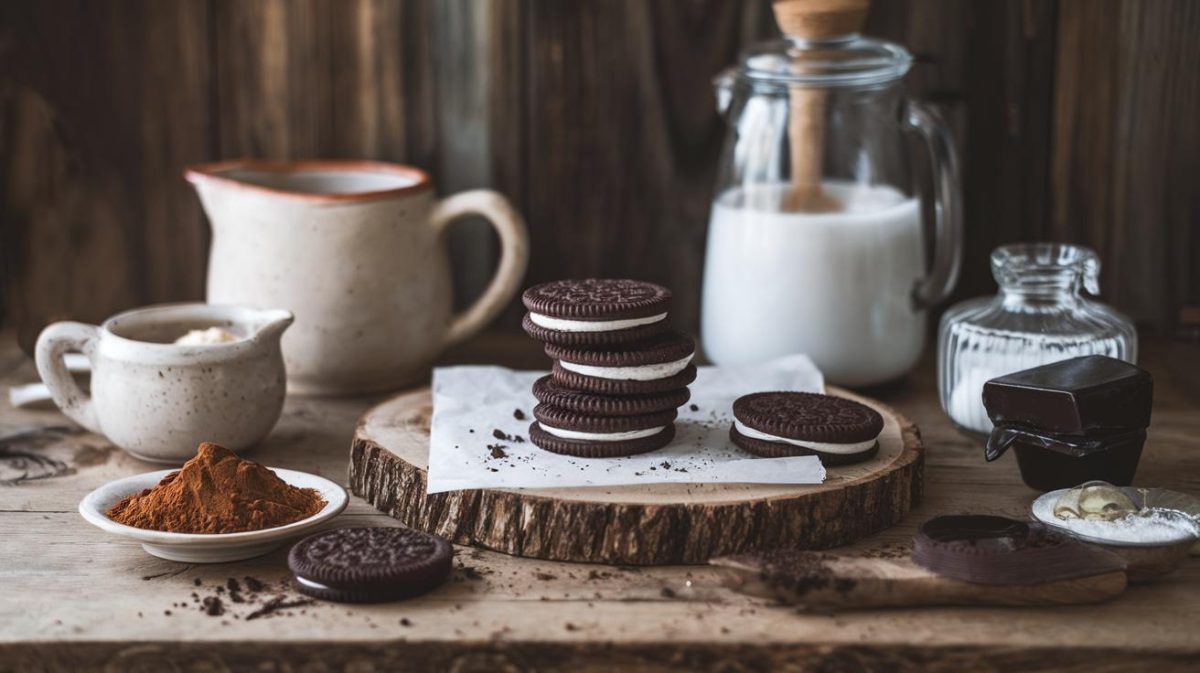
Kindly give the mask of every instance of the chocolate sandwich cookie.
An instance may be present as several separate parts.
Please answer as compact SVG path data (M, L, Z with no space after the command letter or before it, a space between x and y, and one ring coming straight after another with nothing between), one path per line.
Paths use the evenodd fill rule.
M529 288L521 295L528 312L521 323L528 334L539 341L574 346L596 347L642 340L665 331L669 325L667 318L671 300L670 290L656 284L628 279L586 279L554 281Z
M452 548L448 541L438 536L400 527L374 527L333 529L307 537L292 547L288 557L288 565L294 576L293 583L298 592L323 600L358 603L383 602L404 599L425 593L442 584L451 570Z
M687 403L690 398L690 391L686 387L655 394L614 396L593 394L565 387L555 382L550 374L537 380L533 386L533 395L541 403L560 408L587 416L626 416L641 415L673 410Z
M762 392L739 397L733 404L734 422L730 430L730 438L736 445L753 454L764 457L779 457L817 455L825 466L844 465L868 459L878 453L878 437L883 428L883 418L871 408L848 399L813 393L793 392Z
M536 421L529 426L530 439L535 445L550 452L586 458L600 458L633 455L656 450L665 446L674 438L675 430L673 422L676 416L675 409L649 414L616 417L586 416L555 406L539 404L532 410Z
M638 343L613 346L600 350L581 349L552 344L545 345L545 353L555 360L552 372L553 380L562 387L604 395L630 395L660 393L685 387L696 378L696 368L691 363L695 350L694 340L679 331L670 331Z

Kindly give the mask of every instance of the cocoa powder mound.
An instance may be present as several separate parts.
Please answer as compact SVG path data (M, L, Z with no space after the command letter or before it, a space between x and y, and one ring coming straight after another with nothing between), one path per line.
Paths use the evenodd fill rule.
M259 463L240 458L226 448L210 443L202 443L196 456L184 464L179 471L167 475L154 487L126 497L108 510L107 515L116 522L139 528L172 532L216 534L251 531L280 526L312 516L327 504L314 489L292 487Z

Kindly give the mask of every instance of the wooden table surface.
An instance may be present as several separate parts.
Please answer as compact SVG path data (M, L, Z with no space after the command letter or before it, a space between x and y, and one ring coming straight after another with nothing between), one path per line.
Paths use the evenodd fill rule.
M888 671L1188 670L1200 668L1200 561L1190 557L1179 571L1151 585L1132 587L1116 602L1098 606L1040 609L963 608L804 614L720 588L716 571L703 567L626 568L532 561L469 548L458 548L454 575L448 585L418 600L374 606L302 605L255 616L279 594L290 600L284 550L251 561L211 566L177 564L151 557L136 544L111 537L82 521L75 506L88 491L111 479L161 468L138 461L98 437L77 431L55 410L13 410L4 396L0 409L0 471L0 671L31 670L494 671L834 671L862 669ZM940 513L981 512L1023 517L1035 493L1021 484L1012 457L987 465L978 444L953 430L938 406L931 354L904 385L870 393L916 421L928 448L925 500L902 524L846 549L901 554L919 521ZM249 456L265 464L308 471L345 483L351 433L358 415L379 399L292 399L271 437ZM1162 344L1145 344L1142 361L1156 376L1154 421L1137 482L1200 494L1200 402L1171 383ZM545 367L532 342L514 335L489 335L447 354L446 362L500 362L523 368ZM33 365L16 349L12 333L0 333L0 387L36 380ZM379 525L393 522L355 498L338 525ZM198 600L221 597L225 612L210 617ZM268 585L257 593L247 590L246 576ZM21 474L49 476L12 483ZM226 589L234 577L242 590Z

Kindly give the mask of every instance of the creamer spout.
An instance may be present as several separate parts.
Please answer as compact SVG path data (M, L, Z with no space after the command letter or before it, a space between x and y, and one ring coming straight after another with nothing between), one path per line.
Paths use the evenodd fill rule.
M268 309L260 312L253 339L259 341L278 339L282 334L294 321L294 315L289 311L282 309Z

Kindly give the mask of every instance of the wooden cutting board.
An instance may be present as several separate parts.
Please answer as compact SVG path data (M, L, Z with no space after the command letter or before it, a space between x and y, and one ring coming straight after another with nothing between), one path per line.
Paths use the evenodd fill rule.
M635 565L703 563L716 556L777 547L824 549L846 544L896 523L910 510L922 493L924 451L914 424L882 403L833 388L828 392L862 402L879 411L886 421L877 457L860 464L830 469L825 483L818 485L672 484L558 489L481 489L426 495L431 397L428 387L394 397L368 411L360 420L353 443L350 470L351 491L408 526L442 535L457 543L476 545L519 556L554 560Z

